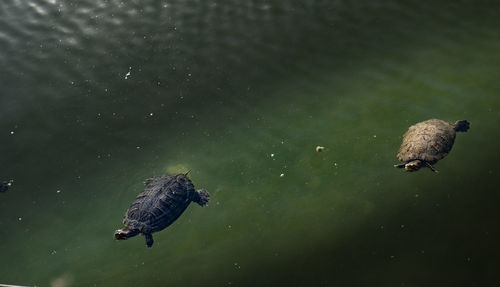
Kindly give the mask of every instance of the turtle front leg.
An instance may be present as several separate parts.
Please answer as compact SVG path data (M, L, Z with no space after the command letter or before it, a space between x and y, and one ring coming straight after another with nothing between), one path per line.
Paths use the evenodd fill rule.
M208 192L204 189L199 189L198 191L197 189L193 195L192 201L196 202L197 203L201 206L205 206L208 202L210 198L210 196Z
M393 166L396 168L405 168L405 163L401 164L397 164Z
M426 162L425 161L425 166L426 166L432 170L433 172L437 173L439 172L435 169L434 168L430 163Z
M148 234L144 234L146 240L146 244L148 248L152 247L152 246L154 242L153 238L151 233L146 233Z

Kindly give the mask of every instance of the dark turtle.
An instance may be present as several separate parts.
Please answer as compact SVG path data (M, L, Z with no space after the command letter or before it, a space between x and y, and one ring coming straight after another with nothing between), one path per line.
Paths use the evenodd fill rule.
M409 127L406 133L404 134L402 143L397 155L397 159L405 163L394 166L398 168L405 168L406 171L416 171L423 167L429 167L432 171L436 172L432 165L447 155L452 148L456 136L456 132L466 132L469 128L469 122L465 120L457 121L454 125L439 119L433 119L421 122Z
M147 246L151 247L153 243L152 233L160 231L173 223L184 211L192 201L193 201L204 207L209 200L209 195L205 189L195 190L193 185L187 174L167 175L154 177L145 181L145 190L139 194L127 211L124 217L123 223L125 227L115 231L115 238L119 240L124 240L142 233L145 237Z
M9 180L11 181L4 181L0 182L0 192L6 192L12 184L13 182L13 180Z

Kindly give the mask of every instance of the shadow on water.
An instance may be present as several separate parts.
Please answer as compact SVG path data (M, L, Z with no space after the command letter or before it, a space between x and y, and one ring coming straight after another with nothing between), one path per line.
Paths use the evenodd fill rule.
M229 8L206 1L169 2L169 10L154 9L158 2L120 4L115 0L99 6L83 1L60 8L72 18L54 12L51 24L63 23L73 37L62 44L46 43L44 47L62 48L61 54L29 42L22 50L11 49L12 57L1 60L9 69L1 72L5 93L19 95L19 99L1 97L12 109L0 115L2 130L15 129L15 138L2 134L1 162L7 176L16 178L15 187L1 204L0 233L5 243L1 251L9 260L0 262L9 282L51 282L55 277L60 284L113 286L153 284L222 286L227 285L364 285L372 283L402 286L456 286L465 281L480 286L495 280L494 267L499 254L484 247L493 245L499 235L495 228L494 168L485 164L498 157L472 152L470 146L492 151L499 134L491 135L498 119L496 65L499 43L493 36L499 26L497 10L471 2L425 5L418 2L357 4L338 1L314 1L304 4L286 1L277 5L262 1L246 1ZM146 177L173 168L193 168L192 179L213 194L213 202L206 210L191 206L177 223L157 235L154 250L145 249L143 239L112 243L112 232ZM469 134L460 136L450 157L437 165L444 172L437 176L426 170L410 176L391 168L401 133L411 122L438 116L450 121L465 117L473 123ZM314 154L313 147L319 143L327 145L325 153ZM54 65L53 74L40 68ZM9 29L22 29L12 23ZM474 167L463 169L464 162Z
M469 286L496 286L500 281L497 274L499 251L495 246L500 234L496 226L498 214L495 207L500 198L491 171L488 167L476 165L467 177L445 182L441 179L434 179L429 183L410 180L413 189L421 191L418 197L399 186L389 184L380 187L387 189L399 189L401 193L394 201L387 210L379 210L364 219L362 223L352 227L346 235L329 234L328 226L325 226L325 237L321 240L308 243L302 242L296 250L290 250L288 256L272 258L248 267L252 271L236 277L234 283L238 286L251 286L259 281L259 285L272 286L280 285L299 286L311 285L322 286L365 286L374 284L388 286L461 286L465 283ZM306 233L302 236L304 241L309 239Z

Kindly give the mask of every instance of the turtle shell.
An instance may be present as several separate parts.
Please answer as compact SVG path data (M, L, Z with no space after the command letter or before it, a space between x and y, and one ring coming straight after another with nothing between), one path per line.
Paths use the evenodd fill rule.
M168 175L156 177L146 180L145 185L145 190L139 194L126 212L123 222L128 228L134 228L139 230L143 233L150 233L159 231L165 228L171 224L181 215L191 202L193 197L196 192L192 183L185 174L179 174L177 175Z
M446 156L450 151L454 143L456 132L453 125L438 119L433 119L421 122L409 127L409 128L404 135L402 143L397 155L398 160L405 162L413 160L423 160L431 164L435 163Z

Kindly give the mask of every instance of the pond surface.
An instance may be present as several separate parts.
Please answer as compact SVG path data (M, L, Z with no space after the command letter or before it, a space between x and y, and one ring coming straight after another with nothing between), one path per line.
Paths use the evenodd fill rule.
M15 180L9 191L0 194L0 283L30 286L492 286L498 283L499 258L498 202L500 97L500 6L492 1L440 1L432 5L414 1L257 1L146 0L138 1L2 0L0 10L0 180ZM156 234L154 247L147 249L143 237L118 242L112 238L127 208L143 187L143 181L153 175L188 171L196 187L209 190L212 198L207 208L192 204L172 226ZM426 169L412 174L393 168L402 134L411 124L435 117L452 122L465 118L472 123L469 132L458 134L452 153L436 165L437 175ZM326 147L322 153L314 151L317 145Z

